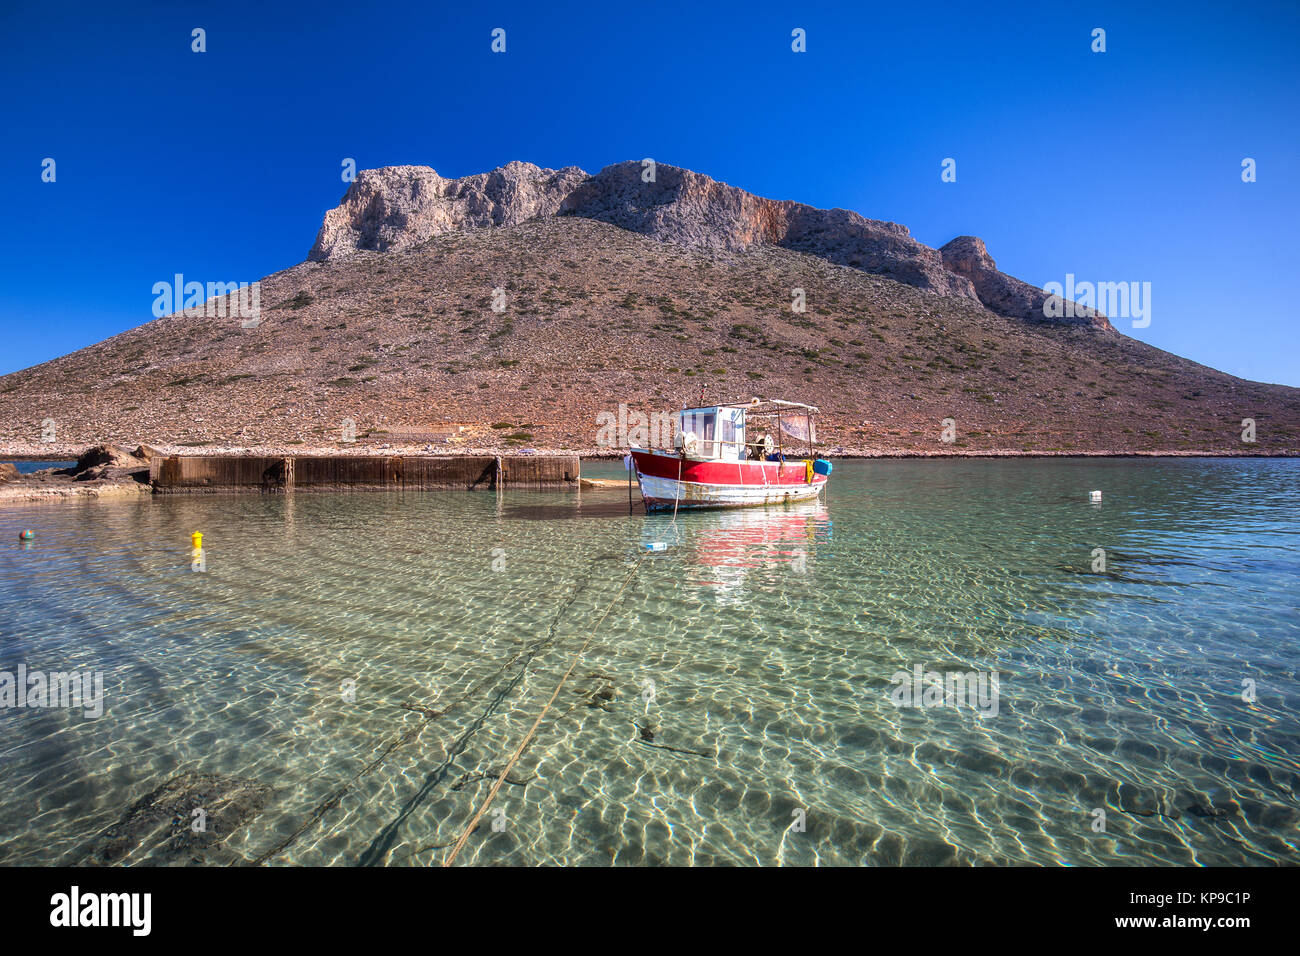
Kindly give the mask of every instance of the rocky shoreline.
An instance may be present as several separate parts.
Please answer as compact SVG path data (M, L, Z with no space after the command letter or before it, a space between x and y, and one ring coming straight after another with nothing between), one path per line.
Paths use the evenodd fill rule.
M21 454L4 456L11 459L48 460L76 460L76 464L68 468L49 468L22 475L12 464L0 464L0 503L54 501L74 499L135 497L151 494L148 456L152 452L142 446L131 453L115 446L98 445L79 453L34 456Z
M268 446L253 447L140 445L132 453L113 445L97 445L79 452L67 446L0 443L0 459L46 461L77 459L71 468L49 468L22 475L12 464L0 463L0 503L140 497L151 495L150 459L178 455L236 457L315 456L339 457L410 456L489 456L502 453L498 447L482 449L358 444L342 450L336 447ZM1099 451L949 450L905 450L870 448L832 448L821 452L833 459L925 459L1098 458L1233 458L1252 457L1283 458L1300 457L1290 452L1270 450L1233 452L1218 450L1191 451L1103 450ZM585 450L511 449L508 455L576 455L585 461L621 461L624 452L591 447ZM584 487L599 487L599 481L587 481Z

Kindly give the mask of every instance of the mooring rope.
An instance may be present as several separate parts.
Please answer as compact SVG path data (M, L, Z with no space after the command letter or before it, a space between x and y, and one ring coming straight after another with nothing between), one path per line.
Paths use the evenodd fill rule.
M633 565L623 583L596 623L589 629L588 633L553 692L536 719L493 784L487 796L467 825L448 856L441 865L446 868L450 866L466 843L523 753L536 734L541 724L573 672L595 633L601 626L640 568L641 562L640 557Z
M684 459L684 451L679 461L679 472L675 494L673 517L672 523L675 527L675 519L676 519L681 492L681 482Z
M437 783L441 782L457 758L467 747L471 737L495 714L496 710L523 680L533 659L554 643L560 621L586 587L601 560L606 560L608 556L599 556L593 560L589 568L568 598L554 616L545 638L515 656L514 660L522 660L522 665L518 674L508 680L505 686L499 689L482 713L476 716L470 726L447 751L447 757L443 764L427 775L422 786L402 807L398 814L373 840L359 861L361 865L373 865L386 862L390 848L404 822L422 803ZM503 668L498 674L503 674L507 668Z

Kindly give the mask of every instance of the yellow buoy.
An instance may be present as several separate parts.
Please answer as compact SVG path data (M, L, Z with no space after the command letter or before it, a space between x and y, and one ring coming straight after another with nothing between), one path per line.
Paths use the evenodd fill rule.
M202 549L202 533L197 531L192 533L191 538L193 548L198 549Z

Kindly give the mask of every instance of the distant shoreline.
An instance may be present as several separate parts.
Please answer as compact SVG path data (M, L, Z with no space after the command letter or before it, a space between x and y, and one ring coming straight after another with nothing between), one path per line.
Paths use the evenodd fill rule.
M468 450L431 451L419 448L361 448L342 453L335 449L260 450L187 448L175 456L168 447L138 447L134 455L117 446L95 446L79 454L72 468L57 469L55 464L75 456L57 457L63 450L38 457L25 448L12 455L0 454L0 460L50 462L50 468L18 475L13 464L0 466L0 504L108 497L259 492L392 490L423 491L461 489L552 490L622 484L626 478L584 480L582 462L621 464L623 453L597 449L594 454L485 450L472 455ZM961 451L943 452L830 453L831 459L939 461L1084 459L1295 458L1300 456L1279 452L1235 453Z
M483 456L520 457L566 455L593 461L621 461L627 450L471 447L453 447L430 445L356 445L349 448L275 445L242 447L220 446L180 446L159 444L149 446L163 457L279 457L320 456L344 458L357 457L440 457ZM833 459L958 459L1055 458L1300 458L1300 452L1285 450L1226 451L1222 450L1038 450L1002 449L956 449L952 450L848 448L844 449L818 449L818 456ZM84 446L56 445L0 444L0 461L74 461L91 446L102 443L94 442Z

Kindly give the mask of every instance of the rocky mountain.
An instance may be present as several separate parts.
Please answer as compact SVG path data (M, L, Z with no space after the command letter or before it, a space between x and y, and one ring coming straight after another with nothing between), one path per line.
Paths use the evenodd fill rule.
M643 182L641 163L622 163L595 174L512 163L490 173L449 180L422 166L363 171L323 223L307 261L262 279L260 321L244 324L219 302L163 317L56 360L0 378L0 453L56 456L103 441L173 451L189 448L372 451L519 448L613 452L596 448L599 413L662 412L697 400L706 382L710 400L786 396L822 407L821 435L833 453L888 454L1151 453L1300 454L1300 390L1240 380L1125 337L1098 314L1047 321L1044 292L999 271L979 238L961 237L936 250L915 241L903 226L761 197L661 163L652 182ZM941 443L942 421L954 419L957 441ZM806 312L791 308L794 288L805 290ZM1246 419L1254 421L1254 443L1243 439Z
M406 166L362 171L337 208L328 212L308 258L313 261L337 260L362 250L399 251L438 235L465 229L509 225L556 214L598 220L666 243L741 251L757 245L779 246L945 295L975 299L999 314L1034 321L1059 321L1044 317L1044 292L999 272L980 239L962 236L938 251L915 241L904 225L867 219L852 211L820 209L796 202L765 199L689 170L657 163L651 174L641 162L613 164L592 177L574 166L557 171L515 161L491 173L446 180L430 168ZM1060 321L1111 329L1106 318L1088 310L1090 318Z

